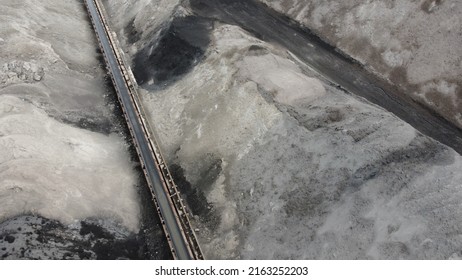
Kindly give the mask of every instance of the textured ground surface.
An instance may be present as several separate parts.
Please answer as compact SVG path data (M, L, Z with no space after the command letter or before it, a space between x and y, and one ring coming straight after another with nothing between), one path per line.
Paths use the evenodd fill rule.
M145 253L144 240L137 240L140 237L122 228L116 224L111 224L106 220L93 220L81 221L68 225L64 225L55 221L40 217L26 215L7 220L0 224L0 253L1 259L141 259L145 258Z
M126 238L139 232L141 226L140 189L136 186L142 184L135 169L136 165L131 158L120 116L113 102L114 97L107 84L105 71L101 63L96 41L82 1L71 0L59 1L20 1L0 0L0 21L0 150L0 240L1 258L63 258L63 253L51 256L55 243L66 244L74 238L81 238L81 248L90 251L81 256L74 250L67 253L65 258L97 258L91 246L75 227L83 220L94 219L98 221L96 227L112 236L118 226ZM34 232L35 224L54 225L48 227L53 232L37 241L40 232ZM32 253L27 253L26 241L33 243ZM29 214L33 217L30 222L25 219ZM116 257L128 258L126 253ZM17 231L28 227L31 231ZM14 236L15 241L5 237ZM11 229L12 224L19 225Z
M108 9L136 76L143 89L141 95L150 118L156 129L172 169L194 215L200 241L207 258L344 259L369 258L377 259L458 258L462 256L461 189L461 156L445 146L416 132L413 128L384 110L345 93L328 83L280 47L259 40L238 27L208 20L193 14L187 5L174 7L180 1L140 1L134 4L124 1L105 1ZM160 64L163 56L169 56L169 64ZM121 20L117 14L133 15Z
M445 259L462 257L462 157L452 150L421 134L393 115L332 85L281 47L254 37L238 26L222 23L196 15L186 1L152 0L134 1L104 1L142 91L141 97L158 134L172 170L194 216L194 223L207 258L342 259ZM141 231L149 231L151 245L139 234L141 216L152 217L154 212L141 209L136 186L139 182L130 154L107 91L92 31L80 1L1 1L0 56L0 257L9 259L26 258L146 258L145 250L156 251L157 257L168 257L164 244L154 242L163 235L152 226ZM459 19L460 1L447 1L369 2L299 1L266 2L299 20L382 76L398 84L414 97L430 104L456 123L460 110L460 28ZM194 1L197 9L202 1Z
M373 0L367 1L350 0L346 1L296 0L259 0L308 27L321 37L362 63L376 73L402 88L403 94L407 94L427 105L460 127L462 127L462 53L460 49L462 42L462 30L461 26L462 0L378 1Z

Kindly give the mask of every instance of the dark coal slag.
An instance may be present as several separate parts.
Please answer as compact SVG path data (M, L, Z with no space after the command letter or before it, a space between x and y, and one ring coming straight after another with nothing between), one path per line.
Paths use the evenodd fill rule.
M108 260L119 259L148 259L152 258L148 249L146 239L144 232L137 234L132 233L127 230L122 228L119 224L107 220L89 219L67 226L59 222L38 216L28 215L23 215L5 221L0 224L0 244L1 252L0 259L75 259L79 260L90 259L104 259Z
M140 50L134 58L134 68L133 70L136 80L141 85L145 87L152 78L154 85L160 85L164 86L168 85L180 76L191 71L196 64L203 58L206 50L210 42L209 33L212 29L213 25L212 21L210 20L195 16L189 16L187 17L175 18L167 29L162 32L159 42L153 41Z

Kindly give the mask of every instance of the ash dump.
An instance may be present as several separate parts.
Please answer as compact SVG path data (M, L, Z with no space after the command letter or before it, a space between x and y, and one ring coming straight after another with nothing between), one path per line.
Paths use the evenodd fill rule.
M166 159L193 214L191 220L206 258L211 259L448 259L461 257L461 176L462 157L453 150L422 134L391 113L358 97L350 95L315 71L286 46L270 40L261 40L263 34L272 34L283 18L266 18L268 24L259 23L262 32L249 32L248 25L258 21L247 12L255 1L169 1L126 2L115 0L106 3L122 43L126 34L136 34L136 41L125 38L124 50L134 62L139 49L148 50L147 45L158 47L166 34L159 30L169 30L172 20L197 14L220 19L209 34L210 42L204 54L194 67L182 74L169 76L165 86L149 86L149 77L154 85L157 65L145 64L146 77L140 95L148 119L156 131ZM293 36L296 29L272 35ZM335 64L335 55L330 54L325 60ZM119 14L131 15L125 21ZM303 44L290 44L296 50ZM223 17L231 12L235 16Z

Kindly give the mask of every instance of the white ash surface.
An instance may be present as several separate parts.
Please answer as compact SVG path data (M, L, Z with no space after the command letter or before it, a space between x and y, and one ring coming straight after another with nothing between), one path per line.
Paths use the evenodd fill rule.
M139 201L136 188L137 178L128 151L128 147L119 128L114 125L113 107L108 104L103 68L98 58L98 47L82 1L68 0L56 0L48 1L28 0L22 1L0 0L0 46L2 54L0 58L0 222L18 215L33 214L58 221L66 225L85 218L100 218L109 219L132 231L139 231Z
M151 83L141 94L145 108L158 135L169 164L180 166L193 189L203 194L202 205L208 209L195 216L194 221L206 258L217 259L445 259L462 257L462 213L461 156L449 148L421 134L400 119L360 98L353 97L338 89L293 59L285 50L255 38L236 26L216 24L211 34L211 42L204 57L199 60L192 70L180 76L172 84L153 87ZM177 10L161 9L167 3L152 1L142 9L152 10L135 17L135 22L150 24L148 15L171 19L175 15L180 16L188 10L181 7ZM120 38L126 35L124 49L134 56L140 45L151 44L154 50L157 42L144 31L149 27L141 25L136 28L139 41L131 45L127 27L117 30ZM110 9L117 9L117 4L110 4ZM115 13L111 21L118 21ZM158 4L155 10L150 4Z
M462 128L462 52L460 47L462 43L462 24L460 15L462 14L462 0L381 1L373 0L366 1L350 0L345 1L301 0L259 0L308 27L321 37L362 63L372 71L395 84L406 94L428 106L458 126Z

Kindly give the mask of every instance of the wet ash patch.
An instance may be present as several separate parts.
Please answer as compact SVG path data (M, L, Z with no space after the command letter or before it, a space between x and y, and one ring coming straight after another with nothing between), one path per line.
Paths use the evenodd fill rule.
M427 0L423 2L421 6L421 9L427 13L431 13L438 9L438 6L442 4L444 0Z
M57 221L47 219L42 217L25 215L13 218L0 224L0 242L1 254L0 259L110 259L146 259L147 252L143 235L138 234L134 234L125 229L121 228L117 223L94 219L90 219L66 226Z
M134 59L134 67L133 71L138 84L144 86L157 85L166 86L172 83L178 77L192 70L195 65L204 57L205 51L210 43L209 34L213 27L213 23L211 20L195 16L189 16L187 17L175 18L167 29L162 32L158 43L154 40L137 53Z
M192 185L185 177L183 168L179 165L173 164L169 167L171 172L173 179L177 185L179 190L183 197L185 197L187 205L189 209L194 216L199 216L200 220L211 230L213 230L217 228L220 222L220 217L218 212L214 210L213 204L209 203L205 195L203 190L198 187Z
M125 34L127 39L127 43L132 44L133 44L141 40L141 34L136 30L135 23L135 17L134 17L125 28Z
M63 123L72 125L73 126L94 132L101 133L105 135L109 135L109 134L118 130L114 127L113 121L109 118L103 117L97 117L89 115L90 116L75 116L74 118L72 113L67 113L61 120Z
M204 192L210 192L212 189L214 182L216 181L223 170L222 163L223 165L222 159L214 159L212 158L209 163L200 173L199 180L197 184ZM205 159L203 163L207 162Z

